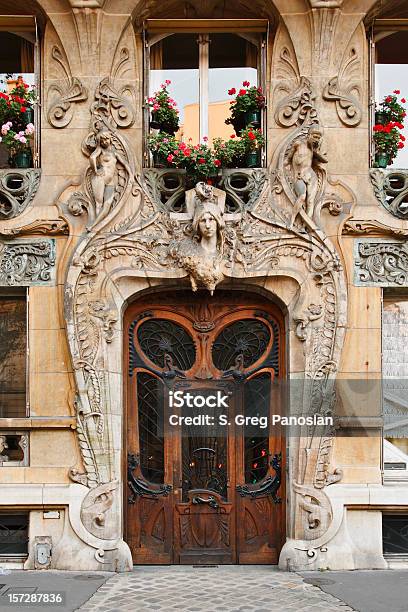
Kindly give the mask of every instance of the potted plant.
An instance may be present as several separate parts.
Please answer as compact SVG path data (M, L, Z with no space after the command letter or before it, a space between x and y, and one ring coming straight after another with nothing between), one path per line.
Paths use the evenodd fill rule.
M166 80L161 86L161 90L155 92L153 96L146 99L146 103L151 110L150 128L157 129L168 134L173 135L179 130L179 112L177 108L177 103L170 96L167 87L171 84L171 80Z
M399 132L404 126L398 122L390 122L385 125L380 124L376 124L373 129L374 133L375 153L376 166L380 168L385 168L392 163L398 152L398 150L404 148L405 137Z
M223 168L241 168L245 167L245 154L246 154L244 141L240 138L237 138L234 133L229 140L225 141L221 138L214 139L213 144L214 151L216 158L220 160Z
M231 101L231 117L227 118L225 122L228 125L232 125L237 135L247 126L251 125L255 128L259 128L261 124L261 111L265 106L265 98L261 87L251 86L248 81L243 81L243 87L239 91L235 99ZM237 89L233 88L228 91L228 95L235 95Z
M33 105L37 103L37 97L34 88L30 88L28 84L19 76L16 82L16 86L8 94L4 92L0 92L0 123L3 125L8 122L12 122L15 130L19 131L23 131L27 125L33 123L34 115Z
M24 130L17 131L17 127L13 126L12 122L10 121L2 125L1 130L1 140L8 149L11 162L13 167L22 168L28 168L32 167L32 161L31 142L35 129L32 123L28 124Z
M245 154L245 164L247 168L259 167L261 164L261 150L265 143L265 139L260 129L255 129L250 125L240 132L240 138L244 146Z
M154 167L167 167L171 166L170 162L167 159L169 155L174 154L174 152L178 147L178 142L174 136L164 132L157 132L159 133L149 135L148 144L149 150L152 152Z
M399 103L397 95L400 95L400 90L394 90L393 94L385 96L383 100L376 109L375 116L375 121L376 125L385 125L391 122L403 123L406 113L405 108L401 105L406 103L405 98L401 98Z

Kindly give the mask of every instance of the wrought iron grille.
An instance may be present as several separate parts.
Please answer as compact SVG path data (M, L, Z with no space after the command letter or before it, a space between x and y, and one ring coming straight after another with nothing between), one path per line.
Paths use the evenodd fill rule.
M170 354L174 366L183 371L190 370L195 361L196 351L193 339L181 325L166 319L156 318L148 320L141 324L137 332L138 341L142 350L149 359L156 365L163 368L165 365L165 356Z
M383 514L383 549L384 553L393 554L401 554L408 555L408 515L391 515Z
M27 513L23 514L6 514L0 513L0 556L23 556L28 554L28 525L29 521Z
M269 373L264 372L246 382L244 389L244 413L246 417L251 416L266 417L268 425L264 430L250 425L245 425L244 430L244 451L245 473L245 483L255 484L262 480L267 475L270 456L269 441L269 416L271 393L271 377Z
M143 476L147 481L160 484L164 482L164 441L162 424L164 407L163 402L163 392L161 388L162 382L154 376L145 372L139 372L137 377L138 418L139 428L140 452L140 468Z
M225 327L219 334L214 342L212 349L212 356L215 367L219 370L224 371L234 366L238 356L242 355L244 367L247 368L260 359L265 352L270 341L271 335L270 331L267 325L261 321L254 319L245 319L233 323Z
M188 495L188 491L196 489L202 489L217 492L225 499L227 499L227 476L228 472L227 459L227 441L225 437L200 436L195 436L192 427L189 432L191 435L183 437L182 452L183 478L182 488L183 494L183 501L187 501Z

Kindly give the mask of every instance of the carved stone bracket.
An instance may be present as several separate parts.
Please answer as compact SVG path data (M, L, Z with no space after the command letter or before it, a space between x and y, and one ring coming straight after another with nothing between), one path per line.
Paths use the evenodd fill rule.
M408 170L402 169L392 169L386 170L376 168L370 170L370 177L375 196L380 204L389 212L394 216L401 219L408 219Z
M22 235L32 235L43 234L48 236L61 235L69 235L69 227L67 222L62 218L57 219L50 219L38 220L23 226L4 229L5 228L0 228L0 237L10 238Z
M316 119L317 113L315 106L315 100L316 96L312 89L311 81L302 75L296 89L280 101L275 112L275 120L277 124L283 127L289 127L302 124L309 119Z
M19 239L12 242L4 242L0 243L0 286L20 286L43 285L52 285L55 281L55 271L56 251L54 239L28 240Z
M32 201L39 188L41 173L41 169L16 169L10 170L0 170L0 220L11 219L16 217L24 211Z
M398 242L387 240L360 239L355 241L354 262L355 266L354 273L354 284L361 286L396 287L408 286L408 247L406 242Z
M59 64L65 75L65 80L64 84L56 83L51 84L48 90L48 105L47 118L49 123L56 128L63 128L70 124L73 117L73 104L86 101L88 97L88 91L77 77L73 77L71 73L68 61L57 45L54 45L51 51L52 58Z

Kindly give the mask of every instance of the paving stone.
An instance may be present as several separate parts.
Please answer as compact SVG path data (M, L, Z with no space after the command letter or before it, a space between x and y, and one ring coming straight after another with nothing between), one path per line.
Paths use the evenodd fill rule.
M140 612L151 610L155 612L165 612L170 609L185 612L283 612L292 610L296 612L316 612L321 609L327 612L353 612L353 609L336 598L321 591L318 587L304 583L302 577L294 573L282 572L273 567L259 566L227 566L215 568L195 568L187 566L143 567L139 566L131 573L119 574L112 577L80 608L81 612L121 611Z

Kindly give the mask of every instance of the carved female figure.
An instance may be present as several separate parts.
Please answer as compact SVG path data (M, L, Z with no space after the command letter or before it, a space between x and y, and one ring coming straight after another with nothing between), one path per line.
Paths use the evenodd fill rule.
M96 217L99 221L106 217L111 210L118 181L118 164L122 165L129 175L132 176L132 172L127 162L123 157L116 149L113 143L113 134L106 128L101 128L95 135L96 147L90 156L90 164L92 173L90 178L95 204Z

